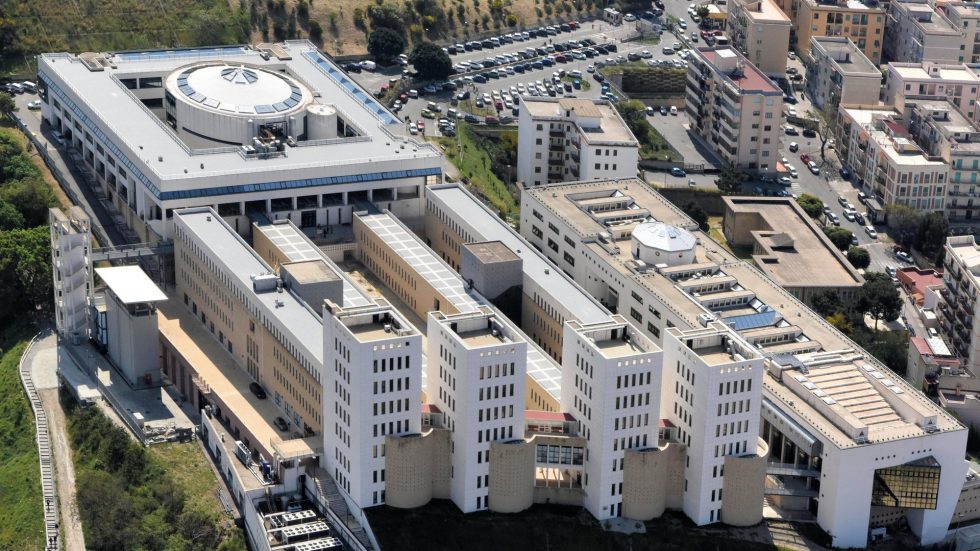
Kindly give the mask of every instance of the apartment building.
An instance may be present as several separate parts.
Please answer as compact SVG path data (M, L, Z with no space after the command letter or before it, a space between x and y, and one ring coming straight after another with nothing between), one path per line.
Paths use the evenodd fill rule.
M839 547L863 547L881 506L905 519L924 544L943 540L963 484L965 432L957 422L752 265L739 260L698 230L694 223L642 182L621 180L568 183L526 190L522 198L521 234L558 266L566 251L576 258L574 278L613 311L628 313L627 321L664 349L664 383L661 414L676 426L672 416L676 392L666 374L676 370L677 350L692 349L677 331L699 331L721 323L763 357L747 352L743 359L757 359L762 370L760 394L718 398L759 400L764 444L757 444L755 456L765 453L774 463L763 467L768 481L762 491L773 504L792 510L808 510ZM555 226L562 245L558 252L546 247L531 228ZM907 492L899 487L913 479L922 481L922 491ZM704 468L714 468L714 443L710 443ZM728 427L732 448L746 437ZM722 481L723 500L731 498L728 476ZM620 214L613 220L603 218L609 204ZM699 515L705 510L684 505L685 513ZM717 489L713 482L700 481L701 489ZM706 342L701 356L710 356L711 342ZM704 453L688 455L693 466ZM726 458L725 474L732 475L731 466ZM887 488L872 481L885 480ZM742 472L752 472L751 462Z
M783 94L779 87L762 72L734 49L727 47L700 47L695 50L688 71L686 91L686 108L694 132L718 153L727 164L736 168L759 172L776 171L783 100Z
M421 186L441 180L441 155L434 147L407 136L403 123L307 40L296 40L275 44L135 52L69 54L54 53L38 56L38 85L42 118L78 153L99 189L133 232L133 242L166 241L172 237L174 209L209 205L241 233L249 231L249 214L259 212L272 219L288 217L303 229L349 223L355 203L369 199L386 205L409 223L417 223L422 216Z
M881 90L881 73L878 69L848 37L818 37L811 38L809 59L805 59L807 96L815 107L835 114L839 105L854 106L872 106L877 104Z
M385 503L385 479L386 436L417 434L421 431L421 407L423 351L422 336L403 316L383 300L365 306L347 307L326 299L322 326L323 344L323 389L324 449L323 466L359 509Z
M929 62L921 63L888 63L882 100L887 105L891 105L901 112L905 111L905 102L909 100L948 100L970 119L975 122L980 114L977 109L977 100L980 93L980 76L970 67L965 64L940 64Z
M844 165L850 167L864 189L883 206L901 204L924 212L943 211L946 203L949 179L949 165L940 157L928 155L913 139L899 113L888 109L870 109L846 108L842 106L839 111L838 132L840 143L838 151Z
M910 132L928 155L943 159L949 166L949 180L945 205L945 214L952 224L969 224L974 218L974 207L980 208L980 194L977 187L977 180L980 169L980 130L949 101L921 100L911 100L906 103Z
M811 45L811 38L815 36L840 36L850 38L873 64L881 63L882 51L882 43L884 39L886 11L878 2L853 0L776 0L777 4L793 22L793 33L790 46L804 57L808 56Z
M980 9L973 3L956 1L945 3L940 6L954 27L961 32L961 42L957 61L961 63L974 64L980 62Z
M639 143L614 107L606 101L583 99L522 97L518 127L518 149L517 179L526 185L533 186L555 182L585 179L635 177L639 158Z
M785 74L791 27L791 21L776 4L774 0L732 0L728 10L728 33L733 47L744 55L752 63L767 75L780 76Z
M926 61L941 63L955 63L960 61L960 47L963 43L961 31L943 13L926 0L889 0L883 55L887 61L919 63Z
M939 324L946 341L952 344L953 352L960 358L967 369L975 371L980 361L980 326L974 313L977 306L978 291L980 287L980 247L978 247L973 236L949 236L946 241L943 280L945 286L940 292L939 310L940 314Z
M792 198L743 197L723 197L724 210L723 231L727 242L734 246L750 248L756 265L772 280L806 304L812 305L812 299L817 293L828 290L836 291L844 305L856 300L865 279Z

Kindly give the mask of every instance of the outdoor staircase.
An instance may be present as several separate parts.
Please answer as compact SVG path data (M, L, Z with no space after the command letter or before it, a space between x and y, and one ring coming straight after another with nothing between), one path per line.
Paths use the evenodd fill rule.
M373 551L375 548L367 532L357 519L351 515L345 499L333 479L326 471L319 467L315 467L312 471L311 481L316 493L316 497L324 507L333 521L345 527L358 543L358 548L367 551Z
M60 549L58 502L53 467L50 438L47 418L37 391L32 379L29 365L24 361L36 342L37 336L29 344L21 357L19 366L20 378L35 416L36 437L39 455L41 485L44 502L44 509L46 544L45 550L56 551Z

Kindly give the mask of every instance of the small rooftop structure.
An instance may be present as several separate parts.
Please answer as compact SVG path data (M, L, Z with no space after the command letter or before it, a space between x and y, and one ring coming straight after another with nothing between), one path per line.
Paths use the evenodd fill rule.
M167 296L160 290L139 266L122 266L118 267L98 268L94 271L106 284L111 291L122 303L127 304L158 302L168 300Z

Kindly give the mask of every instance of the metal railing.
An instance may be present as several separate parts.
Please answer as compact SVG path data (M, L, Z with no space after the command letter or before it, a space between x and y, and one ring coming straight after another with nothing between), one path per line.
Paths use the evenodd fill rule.
M46 545L44 549L48 551L57 551L60 547L60 538L58 520L59 516L57 495L55 482L47 417L36 388L33 382L30 368L25 361L36 343L39 335L35 335L28 344L21 356L19 364L19 372L21 381L26 393L35 417L36 439L38 449L41 485L44 502L44 510Z

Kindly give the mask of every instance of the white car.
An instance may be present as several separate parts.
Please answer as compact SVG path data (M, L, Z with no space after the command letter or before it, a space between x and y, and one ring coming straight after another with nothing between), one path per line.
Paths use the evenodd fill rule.
M808 168L811 172L812 174L816 175L820 175L820 169L814 161L810 161L808 164Z
M595 65L594 65L591 64L586 67L586 71L589 73L594 73L595 71Z
M906 263L910 264L914 262L910 254L904 251L899 251L895 253L895 254L898 259Z
M787 108L786 113L791 117L797 117L797 112L795 108L796 107L791 106Z
M624 17L624 21L629 22L633 22L637 20L636 16L630 13L627 13Z
M867 234L869 238L873 239L877 239L877 232L874 228L873 226L868 226L864 228L865 233Z

